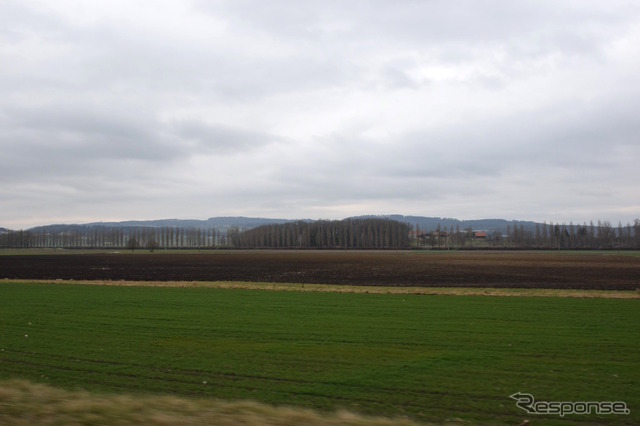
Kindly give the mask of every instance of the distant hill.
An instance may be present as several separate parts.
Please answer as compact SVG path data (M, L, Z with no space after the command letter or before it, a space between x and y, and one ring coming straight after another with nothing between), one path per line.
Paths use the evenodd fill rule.
M130 227L143 228L161 228L165 227L199 229L203 230L214 228L218 230L225 230L235 227L246 230L255 228L264 225L272 225L290 223L298 220L286 219L234 216L211 217L205 220L189 219L169 219L113 222L96 222L84 224L61 224L41 226L31 228L32 232L46 230L60 232L72 231L81 228L126 228ZM457 226L462 230L469 228L474 230L497 231L505 234L508 226L512 228L521 226L528 231L535 231L536 222L498 219L461 220L453 218L448 218L417 216L406 216L398 214L390 215L365 215L353 217L351 219L361 219L380 218L389 219L408 224L414 228L418 226L422 231L432 231L437 229L438 225L444 230L444 228L453 229ZM0 233L5 233L11 231L0 227ZM309 219L300 219L306 222L314 222Z
M386 218L409 224L413 227L419 226L422 231L432 231L437 229L439 224L442 230L446 227L450 229L458 227L462 230L469 228L473 230L498 231L505 234L508 226L512 228L521 226L528 231L535 231L536 222L527 221L496 219L461 220L453 218L428 217L420 216L406 216L395 214L393 215L371 216L358 216L361 218Z
M84 224L61 224L42 226L31 228L34 232L46 229L54 230L61 232L83 228L159 228L170 227L175 228L208 229L214 228L223 230L235 227L242 229L251 229L260 226L270 224L281 224L291 222L295 220L281 219L259 218L239 217L215 217L204 220L176 219L168 219L137 221L105 222L96 222Z
M174 227L204 229L213 227L225 229L233 227L244 228L248 229L269 224L280 224L294 221L293 220L264 218L253 218L238 216L234 217L231 216L227 217L215 217L204 220L166 219L159 220L137 221L111 222L103 222L88 224L95 226L140 227Z

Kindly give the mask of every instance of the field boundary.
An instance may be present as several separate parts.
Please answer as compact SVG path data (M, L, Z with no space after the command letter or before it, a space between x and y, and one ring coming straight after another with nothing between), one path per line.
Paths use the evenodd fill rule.
M221 281L208 282L204 281L122 281L100 280L61 280L3 279L0 284L16 283L21 284L53 284L76 285L91 285L137 287L203 288L272 291L322 292L372 294L420 295L431 296L441 295L450 296L480 296L503 297L545 297L578 298L633 299L640 299L640 290L600 290L566 289L497 288L485 287L407 287L385 286L361 286L330 284L270 283L261 282Z

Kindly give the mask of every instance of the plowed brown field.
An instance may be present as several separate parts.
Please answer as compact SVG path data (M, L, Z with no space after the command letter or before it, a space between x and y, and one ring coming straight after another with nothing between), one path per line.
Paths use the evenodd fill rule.
M114 254L10 255L0 256L0 279L128 280L133 281L238 281L364 285L387 286L537 288L632 290L640 287L640 257L608 253L476 252L438 252L382 251L378 252L336 251L218 251L186 254L130 254L122 253Z

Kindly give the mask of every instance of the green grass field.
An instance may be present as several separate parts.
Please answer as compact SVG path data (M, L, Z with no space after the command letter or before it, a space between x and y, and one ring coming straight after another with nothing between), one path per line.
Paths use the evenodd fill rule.
M433 423L456 419L485 424L512 424L534 417L537 424L640 424L640 312L638 300L587 299L544 297L429 296L404 294L343 294L327 292L283 292L240 289L132 287L50 284L21 284L5 282L0 285L0 380L19 378L65 388L117 393L166 394L234 400L238 399L332 411L342 408L371 415L402 416ZM517 408L508 396L519 391L532 394L540 401L625 401L632 412L627 416L533 416Z

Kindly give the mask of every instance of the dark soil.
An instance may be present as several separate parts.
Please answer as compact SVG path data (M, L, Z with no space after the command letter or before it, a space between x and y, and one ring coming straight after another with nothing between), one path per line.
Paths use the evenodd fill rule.
M0 279L130 280L135 281L238 281L396 286L498 287L630 290L640 287L640 257L635 256L610 254L577 254L522 252L455 252L439 253L379 251L372 252L340 251L230 251L196 254L130 254L126 253L112 254L0 255Z

